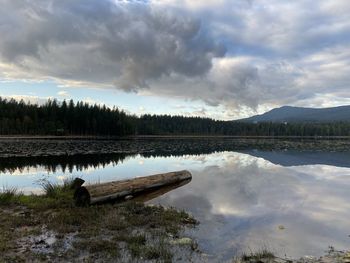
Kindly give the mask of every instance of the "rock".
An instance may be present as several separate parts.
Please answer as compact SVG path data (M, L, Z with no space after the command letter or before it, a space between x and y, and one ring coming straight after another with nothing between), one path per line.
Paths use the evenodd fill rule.
M36 246L37 245L46 243L45 242L45 240L42 239L35 241Z
M128 200L134 199L133 198L133 196L132 195L128 195L123 198L127 201Z

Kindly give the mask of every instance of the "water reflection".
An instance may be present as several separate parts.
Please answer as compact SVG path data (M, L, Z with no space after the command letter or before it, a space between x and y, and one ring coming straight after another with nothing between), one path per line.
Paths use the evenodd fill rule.
M22 173L27 170L41 168L45 170L50 173L55 173L58 171L73 173L75 171L82 171L86 170L93 169L103 168L109 165L113 165L114 166L126 159L127 157L133 155L121 153L119 154L88 155L59 156L33 157L0 158L0 172L5 173Z
M52 156L34 157L22 157L0 158L0 173L22 173L29 169L34 169L41 168L50 173L55 173L59 171L72 173L75 171L80 171L103 168L110 165L115 166L128 158L140 156L144 158L169 157L182 157L191 156L191 158L197 157L201 158L217 152L214 150L209 150L204 147L201 151L185 148L180 152L176 151L172 152L166 151L156 151L139 154L133 153L96 154ZM263 159L277 165L288 166L314 165L319 164L350 168L350 152L308 152L292 151L294 150L278 151L245 150L239 152Z
M350 248L350 223L348 219L350 215L350 162L349 153L323 153L255 151L243 152L215 152L207 154L156 157L156 153L145 155L117 155L81 156L76 159L67 158L57 159L44 158L9 162L1 162L0 183L25 189L36 189L33 182L49 171L51 180L58 180L71 176L81 176L88 182L109 181L162 172L186 169L192 171L193 177L191 182L179 188L150 193L146 200L152 203L174 206L192 213L201 223L198 228L187 233L197 239L202 250L212 255L211 262L227 260L238 252L268 247L281 256L299 257L307 254L320 255L331 245L339 249Z
M310 166L305 170L300 167L293 167L287 168L259 159L246 155L234 153L224 153L225 161L221 163L192 171L195 175L191 184L159 198L152 202L172 205L192 212L202 223L194 235L200 239L206 251L211 251L219 262L228 259L236 251L266 247L270 248L281 256L286 255L296 257L308 254L321 255L330 244L344 250L349 246L350 223L348 219L350 215L350 198L348 194L350 183L350 169L333 167L328 170L328 175L324 177L318 175L319 166Z
M246 153L253 156L265 159L274 164L285 166L317 165L316 164L330 165L341 167L346 167L350 168L350 152L326 152L304 151L297 151L293 150L283 151L267 151L249 150L247 151L241 151L242 153Z
M191 182L192 179L188 179L180 182L160 187L155 188L137 195L133 198L134 201L141 202L147 202L151 200L155 199L167 193L185 185Z

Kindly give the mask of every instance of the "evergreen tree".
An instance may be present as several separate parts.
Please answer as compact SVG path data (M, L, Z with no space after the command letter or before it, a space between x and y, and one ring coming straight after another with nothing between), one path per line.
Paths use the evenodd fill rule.
M0 97L0 135L78 135L115 136L138 135L213 135L236 136L350 136L350 123L346 122L322 123L259 123L255 124L249 123L242 123L231 121L220 121L207 118L163 115L152 115L148 114L138 117L132 115L128 115L117 107L109 108L104 105L91 105L81 102L74 103L74 100L59 102L56 100L49 100L43 105L38 105L26 103L22 100L18 102L12 99L8 100Z

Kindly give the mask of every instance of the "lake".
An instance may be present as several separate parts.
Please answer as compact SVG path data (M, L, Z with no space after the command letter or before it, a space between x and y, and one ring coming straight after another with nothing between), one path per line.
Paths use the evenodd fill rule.
M178 170L188 169L194 176L191 182L148 201L150 203L176 207L192 214L201 223L194 229L187 230L187 235L196 239L201 250L214 260L224 261L244 251L253 251L266 248L281 256L296 258L306 255L322 256L330 245L338 249L348 249L350 244L350 151L342 151L284 150L245 149L225 151L215 149L215 144L210 151L192 153L190 149L186 152L171 154L171 149L166 153L140 154L134 153L106 154L64 157L9 158L0 159L0 183L5 189L14 187L26 193L40 193L40 180L45 178L50 181L60 183L66 178L80 177L90 183L104 182ZM162 147L167 147L166 141Z

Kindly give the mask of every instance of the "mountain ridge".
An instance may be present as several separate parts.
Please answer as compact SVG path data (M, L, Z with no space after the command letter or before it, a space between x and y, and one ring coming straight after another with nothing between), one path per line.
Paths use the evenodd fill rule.
M336 122L350 122L350 105L344 105L344 106L321 108L293 107L295 106L284 106L277 108L271 110L262 114L242 119L237 120L235 121L242 122L254 123L265 122L271 122L282 123L287 122L291 123L304 122L323 123Z

